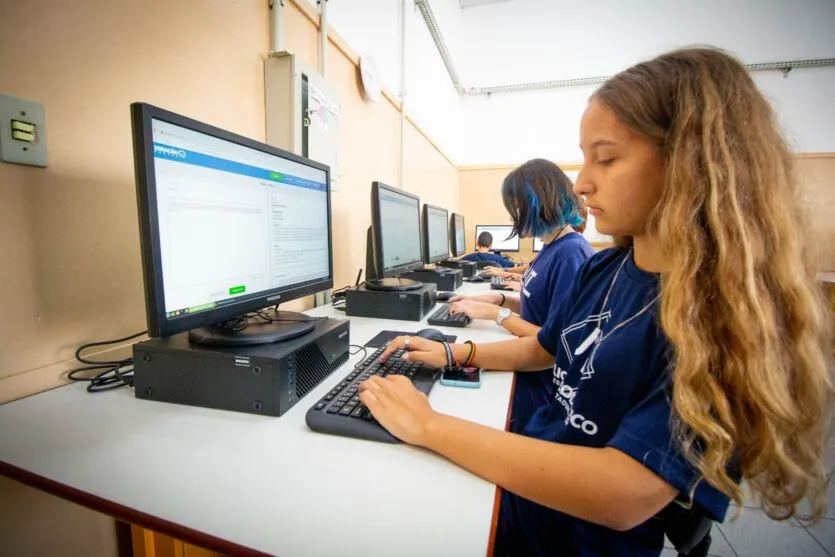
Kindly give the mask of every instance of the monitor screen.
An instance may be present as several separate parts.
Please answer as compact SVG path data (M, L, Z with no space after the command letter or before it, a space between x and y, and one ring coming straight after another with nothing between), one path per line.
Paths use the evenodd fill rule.
M375 208L373 212L376 245L380 247L377 260L382 262L381 266L382 276L388 277L423 266L421 248L420 225L420 207L419 198L401 190L375 181L372 186Z
M445 260L449 257L449 220L448 210L426 204L424 204L424 220L423 224L424 240L424 260L428 263L432 263Z
M328 167L252 140L138 102L132 106L141 232L151 335L165 335L230 319L241 314L332 287L332 269L329 176Z
M533 243L533 251L535 252L539 252L542 250L543 244L542 240L539 238L534 238Z
M450 235L453 244L452 248L454 256L459 257L464 255L466 251L465 238L465 224L463 215L453 213L451 220L452 227L451 228Z
M513 229L512 225L477 225L475 232L477 241L479 235L483 232L489 232L493 238L492 250L496 251L513 252L519 252L519 239L518 235L512 238L508 238L512 233Z

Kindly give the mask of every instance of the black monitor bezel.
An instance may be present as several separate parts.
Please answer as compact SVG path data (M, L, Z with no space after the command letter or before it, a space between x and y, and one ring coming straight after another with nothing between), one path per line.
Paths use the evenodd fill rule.
M429 235L429 226L428 213L429 209L443 212L445 215L444 220L447 226L446 237L449 238L449 211L445 208L424 203L422 217L422 227L423 257L424 261L428 264L435 263L449 259L449 241L447 241L447 252L443 255L431 256L430 252Z
M383 263L385 259L382 240L382 231L380 209L380 191L385 190L396 195L400 195L414 199L417 204L417 213L416 217L419 241L421 233L420 228L421 221L419 197L403 190L375 180L372 184L372 226L374 258L378 278L393 277L403 273L422 268L424 264L422 246L415 262L385 270Z
M150 337L165 337L192 329L222 322L259 309L304 297L333 287L333 263L332 214L329 166L305 158L283 150L221 129L146 103L134 102L130 106L132 129L141 257L143 273L148 328ZM326 277L287 287L276 288L253 295L241 298L210 310L170 318L166 317L162 272L155 173L154 169L152 119L159 120L183 127L320 170L325 172L327 203L329 270Z
M464 215L459 213L451 213L450 218L450 242L452 249L452 253L454 257L460 257L466 254L466 228ZM457 217L461 217L461 228L464 234L464 245L460 246L457 246L457 237L456 232L457 228L455 222Z
M475 226L475 237L477 242L479 232L479 228L488 227L510 227L512 234L513 230L513 225L509 224L479 224ZM491 251L498 252L503 252L516 253L520 251L520 239L518 235L515 236L517 245L515 249L497 249L495 248ZM511 239L510 237L505 239Z

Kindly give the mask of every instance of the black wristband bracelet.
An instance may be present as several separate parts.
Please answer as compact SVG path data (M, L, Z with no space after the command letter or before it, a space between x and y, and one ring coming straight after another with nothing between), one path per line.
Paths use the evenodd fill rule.
M501 307L503 307L506 301L506 296L502 293L500 291L501 301L499 305Z
M449 343L445 342L442 343L445 349L447 358L447 367L449 368L454 367L454 361L451 347L450 347Z

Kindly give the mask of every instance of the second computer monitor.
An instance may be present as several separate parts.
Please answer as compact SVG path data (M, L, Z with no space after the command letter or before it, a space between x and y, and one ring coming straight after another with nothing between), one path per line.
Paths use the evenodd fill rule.
M448 259L449 255L449 229L448 210L427 204L424 204L423 219L423 241L424 261L427 263L434 263Z
M541 239L539 238L534 238L533 243L533 251L535 252L539 252L541 251L543 247L543 243Z
M450 220L450 236L453 255L456 257L460 257L466 254L465 235L465 225L463 215L453 213Z
M479 235L483 232L489 232L493 238L493 242L492 247L493 251L506 252L519 252L519 235L509 237L513 232L513 225L477 225L475 232L477 242Z
M379 277L392 277L422 267L423 263L421 249L420 222L420 207L419 198L404 191L378 182L372 182L372 215L374 239L375 261Z

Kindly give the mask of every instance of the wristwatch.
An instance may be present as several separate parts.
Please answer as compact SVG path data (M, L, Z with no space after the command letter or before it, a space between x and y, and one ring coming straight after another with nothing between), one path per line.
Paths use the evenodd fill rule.
M495 321L497 325L502 326L503 322L510 317L514 313L508 308L501 308L499 311Z

